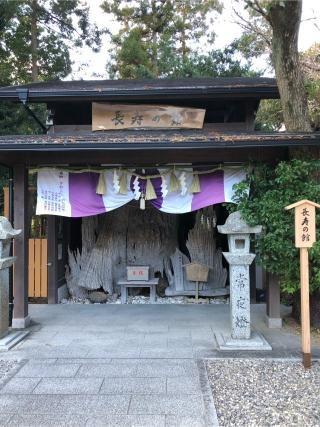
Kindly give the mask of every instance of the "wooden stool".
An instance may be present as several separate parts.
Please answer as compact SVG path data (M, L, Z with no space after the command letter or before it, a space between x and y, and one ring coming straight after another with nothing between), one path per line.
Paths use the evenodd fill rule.
M140 288L149 287L150 289L150 301L152 304L156 302L156 286L158 285L159 279L160 278L153 278L153 279L146 281L136 280L138 281L119 280L117 284L121 287L121 304L123 304L127 303L127 289L130 288Z

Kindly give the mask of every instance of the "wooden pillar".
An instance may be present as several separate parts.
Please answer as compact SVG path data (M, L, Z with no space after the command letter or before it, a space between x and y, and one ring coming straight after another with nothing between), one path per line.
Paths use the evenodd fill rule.
M3 216L7 218L9 221L9 212L10 208L9 197L9 187L3 187L4 206L3 212Z
M256 266L255 259L250 266L249 268L250 282L250 302L251 304L255 304L256 302Z
M14 305L12 325L13 328L24 328L28 326L30 322L30 318L28 315L28 233L29 229L28 218L28 171L24 164L18 164L14 166L14 228L23 230L21 234L14 242L14 254L17 258L17 259L14 265Z
M301 319L302 341L302 345L303 359L304 367L308 369L311 367L311 349L310 326L310 319L309 290L309 273L308 248L304 247L300 247L300 273L301 295Z
M48 249L48 304L56 304L58 299L58 253L57 230L57 218L51 215L47 215L47 227Z
M282 328L282 321L280 313L280 287L278 278L276 274L267 273L267 304L266 323L269 328Z

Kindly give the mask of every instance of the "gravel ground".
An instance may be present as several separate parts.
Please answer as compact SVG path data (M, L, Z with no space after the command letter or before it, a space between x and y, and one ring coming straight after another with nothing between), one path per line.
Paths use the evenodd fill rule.
M0 360L0 387L2 386L15 370L18 366L20 364L16 361L10 360Z
M195 298L191 298L186 296L176 296L172 297L156 297L156 304L196 304ZM216 297L214 298L199 298L198 304L229 304L229 297ZM137 296L129 296L127 300L127 304L150 304L150 298L146 296L139 295ZM61 304L93 304L89 299L72 298L67 299L62 299ZM106 304L121 304L121 298L111 298L104 302Z
M314 362L311 370L304 370L300 362L289 362L258 359L253 360L243 359L226 359L224 360L213 360L207 361L208 376L212 390L215 405L220 426L233 426L242 427L249 426L260 427L273 426L286 427L297 426L301 427L310 426L315 427L320 425L320 362Z

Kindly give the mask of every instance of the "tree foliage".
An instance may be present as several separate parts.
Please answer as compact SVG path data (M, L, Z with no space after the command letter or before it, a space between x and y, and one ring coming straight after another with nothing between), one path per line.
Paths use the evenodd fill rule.
M279 275L282 289L288 293L295 293L299 288L299 253L294 244L294 214L283 209L288 205L302 199L307 199L315 201L320 201L320 185L318 179L320 164L319 160L294 160L280 162L276 165L258 164L249 172L245 181L237 185L234 200L246 221L251 225L262 225L264 230L262 236L256 240L256 251L258 259L267 271ZM320 289L320 227L317 231L317 240L310 252L310 259L311 265L310 280L311 292L315 292ZM317 211L317 223L320 224L320 212Z
M71 71L71 64L69 51L72 46L81 46L85 43L95 49L99 48L100 34L96 27L89 24L88 6L78 0L1 0L0 8L1 68L1 84L23 83L38 80L49 80L63 78Z
M316 43L307 50L301 54L301 61L302 69L304 76L308 97L308 105L312 126L314 130L320 130L320 43Z
M0 0L0 86L28 83L32 81L56 80L66 77L71 71L70 49L75 46L89 45L94 49L98 49L100 41L100 34L96 27L89 24L88 5L79 0ZM21 106L3 102L0 107L0 134L24 133L39 133L39 128ZM43 121L45 112L43 106L36 106L35 109Z
M272 29L268 21L259 13L253 8L249 6L247 0L235 0L233 11L236 17L236 21L243 31L241 36L234 41L238 49L245 58L250 59L265 56L269 64L272 68L272 61L271 57L272 51ZM247 14L243 13L245 8Z
M284 121L283 117L282 106L280 100L276 99L272 99L270 100L261 100L259 106L256 116L255 121L255 130L263 131L268 132L279 131L283 125Z
M114 0L105 0L102 5L104 11L112 15L115 20L120 26L119 32L112 37L112 46L111 63L107 66L111 78L182 77L216 76L221 75L229 76L250 75L250 62L243 63L235 57L238 51L235 43L223 50L198 49L200 45L211 45L215 36L212 30L214 13L221 13L221 4L216 0L192 0L175 2L170 0L146 0L139 2L126 2Z

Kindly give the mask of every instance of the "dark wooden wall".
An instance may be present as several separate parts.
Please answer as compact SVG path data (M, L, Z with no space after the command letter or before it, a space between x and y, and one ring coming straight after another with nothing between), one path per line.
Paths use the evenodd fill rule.
M118 149L76 150L61 149L61 151L43 151L39 152L35 151L0 151L0 163L10 166L19 163L23 163L29 167L34 167L44 165L97 165L104 164L153 165L158 165L170 163L201 163L246 162L250 160L273 162L277 160L286 159L288 155L288 149L285 147L255 147L235 148L230 142L230 148L211 148L205 147L191 148L175 147L156 149L139 148L122 150Z

